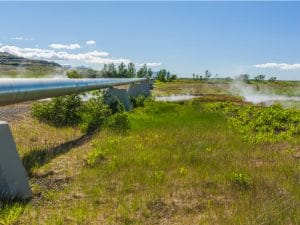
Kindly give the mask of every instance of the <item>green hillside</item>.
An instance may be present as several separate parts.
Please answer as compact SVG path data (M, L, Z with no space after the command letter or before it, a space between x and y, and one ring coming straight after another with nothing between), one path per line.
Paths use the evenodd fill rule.
M16 56L8 53L2 52L0 52L0 77L3 76L15 76L34 77L43 76L53 74L61 73L63 69L62 69L61 65L58 64L54 62L51 62L43 60L33 60L21 57Z

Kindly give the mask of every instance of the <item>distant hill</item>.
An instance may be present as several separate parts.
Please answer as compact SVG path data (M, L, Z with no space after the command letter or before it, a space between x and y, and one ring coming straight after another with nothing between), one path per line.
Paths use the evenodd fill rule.
M21 57L16 56L5 52L0 52L0 77L3 76L16 76L35 77L48 75L53 74L61 73L63 72L63 68L60 64L43 60L33 60Z

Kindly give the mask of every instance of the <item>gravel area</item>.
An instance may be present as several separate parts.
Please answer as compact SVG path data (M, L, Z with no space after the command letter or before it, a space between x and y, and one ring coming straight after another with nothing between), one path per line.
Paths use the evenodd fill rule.
M30 114L30 109L31 103L20 103L22 104L18 104L6 106L0 107L0 120L3 121L10 122L14 121L18 121L22 119Z

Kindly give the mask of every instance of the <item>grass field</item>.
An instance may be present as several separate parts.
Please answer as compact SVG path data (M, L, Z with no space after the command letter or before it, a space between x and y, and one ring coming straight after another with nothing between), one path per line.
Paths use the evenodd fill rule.
M178 103L170 103L147 101L144 107L137 108L129 114L131 129L124 133L116 132L106 128L91 135L84 134L77 128L57 128L38 122L27 115L24 120L12 122L11 125L20 155L29 174L34 196L32 200L26 203L15 202L9 203L2 203L0 213L0 224L215 224L268 224L297 225L300 220L300 135L296 132L292 134L289 141L281 140L274 142L249 142L231 123L229 116L221 110L211 110L210 104L227 101L234 103L237 108L246 107L240 98L228 94L229 83L216 83L179 80L173 83L158 83L154 91L154 95L163 95L189 93L207 95L196 100ZM262 84L269 88L276 88L278 93L294 93L299 84L281 82L274 84Z
M220 80L210 81L197 81L190 79L179 79L174 82L170 83L157 82L155 90L153 94L157 96L163 95L180 94L198 94L215 95L213 94L222 95L230 95L230 88L233 82L229 81ZM259 88L263 92L271 92L277 94L282 94L290 96L300 96L300 82L296 81L283 81L269 82L265 81L263 82L249 81L248 85L252 87Z

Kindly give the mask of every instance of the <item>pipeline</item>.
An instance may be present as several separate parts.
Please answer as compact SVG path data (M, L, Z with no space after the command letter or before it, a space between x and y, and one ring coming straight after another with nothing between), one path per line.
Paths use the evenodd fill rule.
M16 78L14 79L0 79L0 106L3 106L23 102L55 97L76 93L80 93L99 89L108 88L113 86L117 86L134 83L138 83L148 80L145 78L111 78L89 79L50 79L30 78L22 79Z

